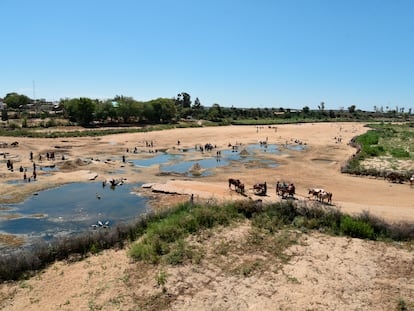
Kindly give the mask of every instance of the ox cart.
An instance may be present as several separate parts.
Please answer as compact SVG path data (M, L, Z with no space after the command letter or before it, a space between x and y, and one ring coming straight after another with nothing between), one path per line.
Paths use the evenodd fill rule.
M293 183L283 182L279 182L279 180L276 184L276 193L277 195L282 197L283 198L294 198L295 192L295 187Z
M254 185L253 186L253 190L255 195L265 196L267 193L267 183L265 182L263 183L258 183Z

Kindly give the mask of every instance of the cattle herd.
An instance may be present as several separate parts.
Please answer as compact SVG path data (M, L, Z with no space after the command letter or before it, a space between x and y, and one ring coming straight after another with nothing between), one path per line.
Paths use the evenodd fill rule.
M312 199L321 202L321 203L332 204L332 192L329 192L321 188L309 188L307 197L310 201ZM296 192L296 189L293 183L283 182L277 181L276 186L276 194L283 199L291 198L293 199ZM234 190L240 194L244 194L245 190L245 185L239 179L231 178L228 181L229 189ZM263 183L257 183L253 185L253 191L255 195L267 195L267 183L265 182Z
M330 204L332 203L332 192L329 192L321 188L310 188L308 192L308 198L310 199L312 198L324 203L325 199L327 203Z
M322 188L309 188L307 198L310 200L315 200L327 204L332 204L332 192L327 191ZM294 198L296 191L295 187L293 183L277 181L276 186L276 194L284 199L290 198ZM229 189L233 189L240 194L244 194L245 190L245 185L239 179L229 178ZM398 173L395 172L391 172L385 175L385 179L391 182L396 183L403 183L406 181L406 177ZM267 196L267 183L265 182L263 183L257 183L253 185L253 193L256 195ZM414 186L414 174L409 179L410 187Z

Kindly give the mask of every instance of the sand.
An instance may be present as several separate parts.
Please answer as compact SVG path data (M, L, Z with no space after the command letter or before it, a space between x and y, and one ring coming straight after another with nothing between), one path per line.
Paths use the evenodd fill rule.
M289 181L296 185L297 199L308 200L308 187L323 188L333 193L332 205L347 213L358 213L365 211L391 222L407 221L414 222L414 188L407 184L395 184L381 179L353 176L340 173L340 167L356 152L348 143L350 139L369 130L361 123L319 123L271 126L237 126L179 129L165 131L114 135L91 138L39 139L1 137L9 146L0 150L6 153L6 159L14 160L14 172L7 171L5 162L1 164L0 171L3 181L21 179L23 174L18 171L19 166L28 167L28 176L34 163L28 158L32 151L37 167L37 181L18 186L3 183L0 193L3 202L15 201L52 186L75 181L103 180L122 176L129 182L140 182L150 184L151 188L139 189L140 195L150 195L156 198L154 208L171 205L188 199L193 193L195 200L214 201L261 199L266 203L280 200L275 191L276 181ZM133 263L126 255L126 250L110 250L81 262L71 263L58 262L36 277L22 283L2 284L0 304L6 310L128 310L151 309L151 297L168 301L168 309L179 310L393 310L402 299L413 304L414 290L413 255L409 245L377 243L341 237L332 237L314 233L300 237L304 241L288 250L296 255L281 270L270 267L267 273L258 273L247 277L239 274L228 275L211 262L203 260L201 264L178 267L163 267L168 273L167 283L168 295L160 296L155 279L161 267ZM229 144L238 146L240 152L245 145L265 141L271 144L305 145L306 151L284 149L282 154L263 153L263 157L276 160L281 165L273 168L235 164L217 169L214 174L200 178L160 174L158 168L137 168L128 161L152 156L158 149L201 159L217 155L215 151L227 149ZM228 178L238 178L246 185L246 196L228 189ZM179 150L210 143L217 147L210 153L186 153ZM255 196L252 188L254 183L268 183L268 194L264 197ZM247 225L229 229L225 236L234 234L244 236L251 226ZM40 166L55 165L61 169L50 175L41 171ZM46 152L55 152L55 161L48 161L45 157ZM205 245L214 245L218 235L205 240ZM153 193L152 189L170 193L166 194ZM18 147L9 147L13 141L18 141ZM264 253L264 262L273 261ZM120 169L123 174L114 175Z
M18 171L19 165L28 168L28 177L33 164L29 157L31 151L37 166L37 182L25 183L22 188L11 184L3 184L0 191L3 202L20 200L25 196L55 185L74 181L103 180L119 177L127 178L128 182L154 183L166 190L171 189L175 192L188 195L192 193L199 198L209 198L217 200L242 199L241 196L228 189L228 178L238 178L245 184L247 197L254 198L252 186L256 183L266 181L268 185L268 196L261 199L271 202L279 199L275 193L275 185L277 181L287 181L295 183L298 200L308 197L308 189L312 187L322 188L333 193L333 204L345 212L358 213L364 210L390 221L414 221L414 204L413 195L414 189L407 184L390 183L380 178L358 177L341 173L340 168L356 150L348 145L350 139L367 131L363 123L319 123L284 125L275 127L237 126L178 129L164 131L113 135L90 138L40 139L18 138L18 147L1 148L0 152L8 152L7 159L14 160L14 174L8 171L5 163L0 166L0 175L4 181L22 179L23 174ZM159 175L159 168L138 168L127 161L153 156L156 150L167 150L171 153L179 153L193 159L211 158L219 150L227 149L229 144L239 146L239 151L243 151L245 145L267 140L269 144L306 144L306 151L282 150L284 154L271 154L263 152L262 156L276 161L282 165L274 168L233 165L217 169L213 175L201 178ZM210 143L218 147L209 152L187 155L178 149L187 149ZM38 168L54 164L61 169L50 176L50 172L43 172ZM55 152L55 161L46 161L45 152ZM2 142L12 143L16 138L2 137ZM119 176L112 173L119 170L124 171ZM121 162L124 155L126 163ZM40 152L42 160L38 161ZM146 147L147 143L154 146ZM62 162L62 155L66 158ZM133 152L137 147L137 153Z

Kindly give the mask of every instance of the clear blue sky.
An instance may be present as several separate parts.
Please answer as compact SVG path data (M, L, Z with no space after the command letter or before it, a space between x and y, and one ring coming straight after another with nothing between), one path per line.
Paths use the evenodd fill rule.
M247 0L122 0L116 1L94 0L0 0L0 98L11 92L53 100L64 98L86 97L104 99L119 95L130 96L138 100L148 100L160 97L172 98L182 91L189 93L193 101L197 96L205 107L216 103L225 107L268 107L301 108L305 106L315 109L323 100L326 109L338 109L356 105L357 109L372 110L374 106L393 109L397 107L414 108L414 0Z

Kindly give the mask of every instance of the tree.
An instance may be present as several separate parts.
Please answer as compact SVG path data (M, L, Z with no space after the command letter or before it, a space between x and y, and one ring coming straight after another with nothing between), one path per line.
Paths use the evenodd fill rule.
M308 106L304 106L302 109L303 113L306 115L308 115L310 111L310 108Z
M65 118L69 119L69 121L74 122L78 121L77 120L77 110L78 108L76 100L66 98L60 100L60 105L62 105L64 109L64 114Z
M356 106L354 105L352 105L348 107L348 110L350 114L354 114L356 110Z
M191 106L191 97L188 93L184 92L181 93L177 95L178 99L178 100L180 104L183 108L190 108Z
M158 123L159 122L164 123L168 123L172 121L176 116L176 108L175 103L173 99L165 98L158 98L147 103L153 106L152 107L151 121Z
M214 121L218 121L223 117L222 114L222 110L219 104L216 103L212 105L212 106L209 110L208 115L210 120Z
M88 126L92 122L94 118L95 106L95 102L88 98L80 98L78 102L78 113L77 111L78 118L78 122L83 126Z
M88 126L92 122L94 118L95 108L95 102L88 98L81 98L77 99L64 100L63 102L65 109L66 114L72 122L76 122L83 126Z
M190 108L191 106L191 96L187 93L183 92L185 93L182 93L183 97L183 107L186 108Z
M191 110L192 110L192 116L198 118L202 118L204 114L204 108L201 103L198 97L195 100Z
M108 100L104 102L97 105L95 115L97 120L104 122L109 118L111 123L117 118L118 114L117 107L114 106L114 102L112 100Z
M6 103L9 108L18 109L27 107L27 105L31 103L31 99L28 97L27 96L18 94L13 92L14 93L8 93L4 99L4 103Z
M196 98L193 105L193 109L197 110L198 109L202 108L201 102L200 101L198 97L196 97Z
M157 114L155 110L154 111L154 106L149 102L145 102L143 105L143 117L146 121L151 122L156 122L153 120L156 120L157 116Z
M118 101L119 106L118 107L118 114L122 119L124 123L129 123L133 121L133 118L137 116L136 111L136 106L133 100L126 100L122 101Z
M323 102L322 101L320 105L318 105L318 108L322 113L325 109L325 103Z

